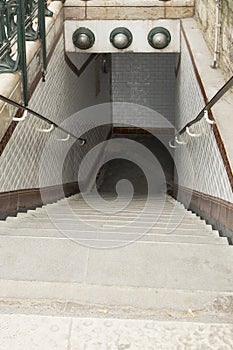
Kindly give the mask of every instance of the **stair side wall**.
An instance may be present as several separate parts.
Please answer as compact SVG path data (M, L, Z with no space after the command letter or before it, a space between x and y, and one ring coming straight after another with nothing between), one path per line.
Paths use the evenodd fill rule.
M217 123L211 127L204 119L200 122L191 127L191 132L201 135L198 137L190 137L186 133L182 135L182 140L188 144L178 146L175 150L175 161L179 176L175 178L174 196L188 208L199 215L210 224L224 236L228 237L229 242L233 243L233 228L232 224L233 210L232 174L229 159L226 152L230 143L224 143L225 135L223 125L228 119L227 109L223 106L229 102L231 107L232 99L228 93L228 97L223 99L212 109L212 113ZM194 52L189 40L192 35L191 31L187 42L186 32L183 29L181 41L182 45L180 67L177 79L176 94L176 125L178 130L183 127L186 123L194 119L206 103L221 86L225 81L219 72L216 80L216 70L211 69L208 63L210 62L210 55L204 55L200 49ZM194 36L198 33L192 23L186 23L186 29L194 28L193 30ZM189 158L191 162L191 166L187 166ZM197 41L197 47L201 46L200 41ZM199 57L198 66L196 59ZM189 97L192 96L192 104ZM205 62L202 61L205 56Z
M46 116L53 121L59 124L72 114L91 105L103 102L109 102L109 74L104 74L100 69L100 63L93 60L81 77L77 77L66 64L64 56L64 41L62 35L56 47L48 67L48 72L45 83L40 81L30 100L29 107ZM43 184L39 179L39 171L42 153L50 137L53 138L53 142L54 148L59 147L61 151L65 148L65 143L57 141L58 138L65 138L67 135L54 130L51 134L38 132L38 128L43 129L48 128L48 124L30 115L27 120L18 124L12 136L6 146L1 156L0 169L0 192L4 192L48 186L60 185L60 181L56 177L54 170L57 166L56 160L53 156L53 152L46 153L47 162L51 167L47 172L48 176ZM76 174L77 161L81 159L84 151L82 150L77 142L68 155L64 164L63 175L63 183L68 183L77 181ZM111 127L107 127L100 130L93 130L89 132L88 148L107 138Z
M219 198L223 199L229 202L233 202L233 195L231 186L225 166L214 135L213 128L203 120L191 127L192 133L201 134L201 137L189 137L186 132L181 138L188 144L175 148L175 160L180 176L175 181L182 186ZM190 54L183 33L182 36L182 46L180 67L177 79L176 100L176 121L178 130L197 116L200 111L205 105L205 100L199 83L197 79ZM190 157L192 168L186 166L188 154ZM192 102L189 100L192 95Z

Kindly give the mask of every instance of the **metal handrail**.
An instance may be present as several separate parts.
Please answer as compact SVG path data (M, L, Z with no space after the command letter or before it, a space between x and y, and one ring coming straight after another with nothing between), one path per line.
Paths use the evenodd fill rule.
M233 85L233 75L220 89L205 106L199 113L196 118L186 124L183 128L179 130L169 142L169 144L171 148L175 148L177 146L172 145L172 141L175 140L176 143L181 144L182 141L179 141L179 136L180 136L186 132L187 134L191 136L196 137L200 136L200 134L195 134L191 133L189 129L190 127L198 122L204 117L209 124L214 124L214 120L213 122L208 116L209 111L223 96Z
M25 111L27 113L29 113L34 116L50 124L50 131L55 128L58 129L67 134L67 138L65 139L61 139L62 141L66 141L71 137L76 138L74 139L79 140L81 145L82 145L86 144L87 140L83 138L78 137L71 132L65 129L49 119L36 112L35 111L20 104L0 94L0 100L13 106L19 109L21 109ZM26 117L23 116L22 118L18 118L17 117L17 121L20 121L20 119L23 121ZM39 131L43 131L45 130L41 130ZM45 131L48 132L48 130Z

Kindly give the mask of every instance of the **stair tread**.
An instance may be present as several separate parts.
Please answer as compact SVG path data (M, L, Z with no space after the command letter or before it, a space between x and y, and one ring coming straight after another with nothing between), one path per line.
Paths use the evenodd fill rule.
M130 222L139 218L140 216L133 217L119 218L114 218L106 216L97 216L77 215L76 214L72 215L55 215L53 214L49 216L33 216L35 215L22 217L13 218L9 218L5 221L6 223L15 222L23 222L28 221L33 219L35 221L44 221L49 220L60 221L81 220L92 221L117 222ZM171 223L175 223L194 224L202 226L205 225L205 222L197 219L197 220L190 218L170 218L162 217L156 218L149 218L144 220L147 222L155 221L158 223L164 223L162 224Z
M181 241L185 237L197 237L193 239L195 239L203 237L210 242L214 240L223 239L222 237L220 238L217 231L210 232L206 231L197 231L189 230L191 231L183 230L177 230L170 233L164 230L150 230L144 234L147 236L153 236L169 237L176 237L181 239ZM44 237L56 237L56 236L60 237L62 234L57 228L47 228L49 229L41 228L14 228L0 229L0 236L12 236L16 235ZM71 236L88 237L93 237L93 235L104 235L109 234L110 237L118 235L134 235L141 236L141 232L139 229L138 231L134 230L131 233L129 230L113 232L108 230L99 230L97 233L96 229L91 230L85 229L74 230L63 229L64 234ZM225 242L228 239L224 238Z
M140 242L128 245L119 249L108 249L104 251L81 246L70 240L65 240L42 238L33 239L26 237L1 237L1 256L0 279L40 281L74 282L78 283L126 286L142 286L150 288L165 288L225 291L232 292L233 268L232 264L233 254L233 248L227 245L208 245L208 250L204 244L194 244L162 243L145 244Z
M200 220L195 221L187 220L174 220L170 219L166 220L162 220L158 218L145 219L144 217L131 218L125 218L115 219L107 217L103 217L89 218L78 216L73 216L69 218L63 217L52 216L50 217L28 217L11 219L4 222L0 223L0 227L2 226L18 224L31 223L35 223L35 226L38 222L42 223L40 224L53 222L64 223L71 224L69 223L77 224L80 222L86 222L95 224L101 223L105 225L117 225L119 226L129 224L135 224L139 221L138 226L143 226L147 223L154 226L159 226L164 225L164 226L173 224L180 227L195 228L212 227L208 225L203 221L198 221ZM143 222L140 221L143 219Z
M60 221L52 221L54 222L48 221L46 222L38 221L35 226L35 222L27 221L29 222L13 223L5 223L5 225L0 225L0 228L6 229L9 228L13 228L17 229L20 224L20 228L36 228L34 227L40 228L51 229L57 226L59 229L66 230L70 229L71 230L101 230L101 228L112 230L119 230L121 231L125 229L129 232L134 232L135 230L139 230L147 232L153 230L170 233L175 231L182 232L186 231L189 232L193 232L193 234L200 232L198 231L204 232L208 232L213 233L211 227L206 226L198 227L198 225L189 225L183 224L175 226L174 224L166 227L162 224L155 225L152 223L153 225L148 224L148 226L141 224L136 224L138 223L125 225L104 224L101 222L90 222L89 224L84 221L83 223L80 222L76 224L72 222Z
M155 242L153 241L162 242L170 242L183 243L187 242L199 244L228 244L227 238L218 237L214 236L196 235L190 235L186 234L182 235L172 234L148 233L140 236L140 232L136 233L129 233L127 232L123 233L101 232L91 231L93 232L83 231L84 232L78 231L64 230L63 233L57 230L49 229L37 230L33 229L7 229L9 230L0 231L0 236L15 237L48 238L63 238L67 239L69 238L81 240L87 240L99 238L97 239L102 240L111 240L120 241L125 240L130 242L135 240L146 241Z

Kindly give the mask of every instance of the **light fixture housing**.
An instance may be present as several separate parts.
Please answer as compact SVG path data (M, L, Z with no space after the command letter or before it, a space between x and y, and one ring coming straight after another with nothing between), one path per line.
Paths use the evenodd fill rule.
M89 29L84 27L80 27L74 32L72 38L74 45L78 48L82 50L86 50L91 48L94 45L95 41L95 36L93 32Z
M127 28L123 27L117 27L111 32L110 37L110 41L115 48L120 49L124 49L128 48L131 44L133 40L133 36L131 32Z
M169 31L166 28L162 27L154 27L149 33L147 38L149 43L153 48L158 49L163 49L167 47L171 41L171 35Z

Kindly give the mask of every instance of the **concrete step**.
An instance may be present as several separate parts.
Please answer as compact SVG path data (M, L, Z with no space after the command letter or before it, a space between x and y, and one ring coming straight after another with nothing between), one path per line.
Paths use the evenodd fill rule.
M93 215L93 212L86 213L86 212L75 211L63 212L59 207L59 211L31 211L27 213L19 213L17 217L8 217L4 223L16 222L29 221L35 220L35 222L39 220L45 222L51 218L56 221L69 221L73 221L86 220L92 222L98 222L129 223L138 219L143 215L143 221L150 223L154 222L167 224L168 223L197 224L201 226L206 225L205 221L199 219L201 218L191 215L187 215L184 211L179 215L167 215L145 214L140 212L138 213L126 213L122 212L117 214L107 215L103 213L98 213Z
M111 193L107 195L102 194L99 196L87 194L85 194L85 196L80 195L76 195L58 200L57 203L72 202L81 202L85 203L86 199L87 199L93 202L99 202L99 198L101 198L107 202L109 201L113 201L117 200L123 202L121 203L128 202L131 197L129 196L123 196L119 197L115 196ZM155 204L163 205L164 203L166 204L184 208L184 205L168 195L160 196L160 197L156 195L154 197L150 196L151 197L145 196L134 196L132 199L131 203L134 204L143 204L149 201L150 203Z
M73 222L86 221L92 223L114 224L124 225L125 224L129 224L134 222L140 218L140 216L132 217L125 217L107 216L101 215L97 216L85 215L64 215L51 214L50 216L46 215L40 216L42 215L27 215L19 217L8 217L4 223L12 223L19 222L17 223L30 222L35 222L35 225L38 221L45 222L50 222L51 220L55 222L66 222L68 223ZM181 225L194 226L199 225L197 226L201 228L206 225L206 222L198 219L192 218L182 218L176 217L177 218L170 217L172 218L156 217L143 217L143 223L151 223L168 225L177 224Z
M97 217L89 216L71 215L70 217L57 215L48 216L38 217L32 215L28 216L18 217L11 217L7 218L3 225L6 223L19 223L19 224L27 222L35 222L36 225L39 221L43 223L47 223L52 221L60 223L61 222L69 224L72 223L77 223L80 221L86 221L95 224L102 223L106 225L110 225L117 226L126 225L134 222L141 217L122 217L96 216ZM173 219L172 217L167 220L163 218L163 220L159 218L153 217L143 217L143 221L142 225L143 227L147 224L155 224L155 226L166 227L173 224L179 227L186 228L197 228L197 224L199 228L208 227L210 228L212 226L206 224L205 221L197 220L177 220ZM0 226L1 228L1 221Z
M228 323L232 324L232 310L227 307L233 296L231 293L208 291L194 291L178 290L139 288L108 286L86 286L74 283L56 283L33 281L29 282L25 281L14 281L10 280L4 281L0 280L1 295L5 295L3 291L8 292L7 297L0 298L0 312L15 315L20 313L25 315L30 314L50 315L55 316L99 317L103 318L104 314L110 318L122 317L126 319L132 318L141 319L145 317L148 319L172 321L203 322L206 324L211 322ZM95 302L91 303L92 295L95 294ZM108 301L103 299L108 294ZM63 299L60 298L61 290ZM48 298L42 298L46 294Z
M89 201L87 202L83 200L75 201L64 200L59 202L47 204L46 204L36 209L40 209L44 207L55 207L57 206L64 207L68 205L73 207L86 208L91 208L94 206L107 206L111 205L113 207L121 206L123 207L140 208L144 208L144 207L161 210L162 209L170 209L172 208L178 210L186 210L183 205L178 205L171 203L167 202L163 203L148 203L146 202L136 203L132 200L126 201L127 202L117 201L106 201L102 200L96 201Z
M151 208L153 209L144 209L143 207L137 208L122 207L114 208L110 208L112 212L108 212L109 208L109 207L104 206L94 207L93 208L89 207L84 208L72 206L58 206L56 207L46 207L41 210L37 210L36 212L47 212L70 213L71 210L75 212L82 212L87 214L91 213L107 215L112 214L112 215L127 214L125 213L134 214L145 213L145 215L182 215L186 214L190 216L196 216L196 215L190 212L186 212L185 210L176 210L170 209L158 210Z
M181 215L189 217L200 217L195 213L193 213L184 209L179 209L179 210L171 208L172 209L158 210L156 209L144 210L144 208L140 208L136 209L132 208L124 208L116 210L110 213L106 213L106 208L99 209L90 207L84 208L77 208L72 206L68 206L60 207L59 205L52 207L45 206L24 212L18 213L18 215L23 215L27 214L34 213L40 214L49 212L70 214L71 210L75 212L79 212L83 214L89 215L93 213L95 215L101 215L99 214L108 215L114 215L118 216L123 215L135 215L139 214L143 211L144 214L148 216L158 215L165 216L171 215L176 216L181 216Z
M100 241L104 241L108 240L113 241L126 241L131 242L137 240L148 242L169 242L182 243L205 244L228 244L227 238L220 237L212 235L187 235L189 234L177 235L176 233L172 234L167 234L149 233L142 235L139 233L134 233L122 232L117 233L107 232L86 231L64 230L63 233L55 229L23 229L19 228L15 229L0 230L0 236L20 237L45 238L56 238L67 239L67 237L73 239L77 239L81 241L79 242L97 239Z
M28 218L32 219L32 218L37 220L51 217L55 218L68 219L74 219L76 214L79 218L86 219L99 219L103 218L109 220L109 219L116 220L133 220L137 218L142 213L130 213L124 212L116 214L110 215L103 214L90 212L88 213L80 211L81 212L77 211L73 213L67 213L46 211L42 212L31 211L27 213L18 213L17 217L8 217L5 221L13 221L17 218L22 219ZM156 214L152 214L142 215L148 220L154 220L158 218L160 222L166 222L170 221L175 222L179 221L186 222L195 222L197 223L201 221L200 217L187 215L184 212L184 215L160 215L156 216Z
M101 202L106 204L110 203L115 204L113 203L130 204L136 206L144 206L145 204L153 206L170 206L183 207L183 204L176 202L171 202L165 199L163 200L153 200L153 198L149 197L142 200L139 200L129 197L124 198L110 197L108 199L100 197L85 197L87 198L74 199L70 198L62 199L56 203L60 204L58 205L63 205L66 203L78 204L82 204L84 205L88 203L89 202L97 204L100 204L100 200L102 201ZM48 204L52 206L53 203Z
M28 211L27 214L41 215L43 214L47 215L51 213L51 214L62 215L69 215L72 213L79 215L100 216L102 215L107 216L117 216L117 217L126 215L135 216L139 215L143 213L146 217L162 217L167 218L171 217L176 218L180 218L184 217L196 219L201 219L197 215L190 212L181 211L177 212L170 211L162 211L164 212L156 211L144 212L141 210L127 210L115 212L109 214L104 210L85 209L65 208L63 209L59 207L55 207L53 208L49 208L47 209L45 208L41 210L34 210L36 211L30 210ZM18 216L21 217L26 214L27 213L24 213L19 213Z
M169 196L167 198L166 196L158 199L156 196L152 197L153 196L147 197L148 196L143 197L119 196L118 197L111 194L112 195L106 196L88 196L90 195L80 196L77 197L73 196L69 197L58 200L57 203L72 202L81 202L85 203L86 201L99 202L100 199L107 202L112 202L116 201L124 203L131 201L131 203L138 204L143 204L147 202L154 204L167 204L175 206L184 206L183 204L173 199L171 200ZM49 203L52 204L54 203Z
M204 225L201 227L198 225L193 225L185 224L177 225L175 224L171 225L163 224L163 223L156 225L144 222L143 224L138 223L134 222L126 224L110 224L99 221L88 221L90 222L82 221L77 222L62 220L51 221L49 220L38 220L37 222L31 221L18 221L8 222L0 223L0 229L4 229L6 230L9 228L13 229L24 228L28 228L49 229L58 228L62 230L78 230L85 231L90 230L94 231L99 230L102 228L104 229L125 231L134 233L136 231L143 232L143 230L149 231L169 233L172 232L182 232L190 234L196 234L206 232L212 234L212 229Z
M129 202L115 202L99 201L91 202L93 201L88 202L82 201L78 201L72 202L66 201L63 203L58 203L59 207L63 207L67 206L67 204L73 207L82 208L82 207L86 208L95 206L97 207L101 206L105 207L111 205L111 207L115 207L120 206L130 208L142 208L147 207L148 209L150 208L154 210L156 209L159 210L165 209L169 209L173 208L179 210L183 210L184 208L180 206L173 206L175 205L169 203L161 204L149 204L143 203L139 204L135 203L132 201L128 203ZM48 204L49 206L53 206L53 204Z
M171 202L165 199L165 200L160 201L146 198L145 200L137 200L130 198L121 199L110 197L109 200L102 198L102 201L100 201L101 197L100 198L94 197L92 198L88 197L84 199L76 199L68 198L57 201L59 202L54 203L46 204L50 206L58 204L60 206L66 205L68 203L72 204L72 206L75 205L83 206L88 205L89 202L96 205L101 205L102 202L104 205L109 204L126 205L138 207L144 207L145 205L153 207L169 207L184 208L184 205L180 203L176 202Z
M135 203L132 201L129 203L123 203L119 202L115 203L107 202L104 203L95 201L96 202L91 202L87 203L83 201L72 202L66 201L65 202L59 203L47 204L47 208L53 207L57 205L62 208L67 206L68 205L72 206L74 208L90 208L90 206L104 208L109 206L110 204L112 208L122 207L133 208L137 209L144 208L145 206L149 209L154 210L159 210L159 211L168 209L171 210L171 209L178 210L184 210L184 207L180 206L175 206L171 204L165 203L164 205L162 204L151 204L146 205L146 203L139 204Z
M111 193L109 195L101 194L98 197L96 194L92 195L89 193L87 193L83 195L85 196L80 195L76 196L76 195L61 199L57 202L72 201L85 201L86 198L90 199L88 200L98 201L100 197L101 198L105 200L112 201L117 199L123 201L121 202L126 201L131 197L128 195L122 195L119 197L116 196ZM150 202L157 203L164 203L164 202L176 204L180 205L184 205L180 203L173 199L171 201L171 197L166 195L162 196L159 196L155 195L154 197L150 196L149 198ZM148 200L148 196L133 196L133 202L138 203L142 202L146 202Z
M91 249L69 240L41 238L32 239L27 237L6 237L0 236L0 298L19 298L31 298L69 300L80 302L96 303L101 302L108 305L123 305L134 306L144 305L148 308L160 305L160 309L169 305L174 305L181 309L191 305L198 307L207 301L206 294L218 296L222 293L232 293L233 268L232 262L233 256L233 248L226 245L220 245L161 243L146 244L141 242L136 242L118 249ZM170 291L169 297L165 296L167 291Z
M81 228L77 230L73 229L70 230L66 229L59 231L57 227L55 226L49 229L37 227L28 227L24 228L20 226L18 227L12 227L0 228L0 235L10 236L15 235L31 236L44 237L62 237L62 232L67 233L68 236L77 236L85 238L85 237L90 238L97 237L97 235L108 234L108 233L112 235L118 234L122 235L125 234L142 235L142 231L133 229L126 229L117 231L113 231L101 228L98 231L95 227L93 228L90 226ZM185 236L198 237L205 237L211 241L211 239L220 239L218 231L189 230L177 229L174 231L170 231L163 229L158 230L154 229L150 229L144 234L149 235L157 235L170 237L174 236L181 237Z

